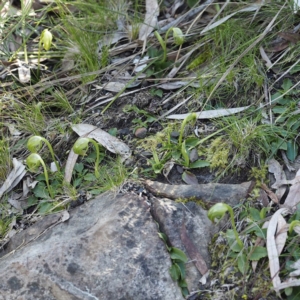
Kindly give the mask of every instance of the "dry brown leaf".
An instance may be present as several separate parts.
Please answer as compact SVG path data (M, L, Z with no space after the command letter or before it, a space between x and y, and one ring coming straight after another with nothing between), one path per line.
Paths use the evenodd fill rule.
M139 35L139 40L144 41L146 41L147 38L152 31L153 31L157 24L157 18L159 14L159 6L157 2L157 0L146 0L146 12L144 22L140 28Z
M286 32L280 32L282 33L278 33L278 36L282 38L287 41L291 42L292 43L296 43L300 41L300 35L298 33Z
M267 233L267 249L269 261L270 271L271 276L274 289L278 289L277 288L281 283L281 281L279 275L280 268L279 261L279 256L275 239L276 230L277 228L279 215L287 213L288 211L286 208L282 208L277 211L274 214L271 218L269 222Z
M267 194L274 203L279 204L279 201L277 195L270 190L266 185L267 184L262 183L261 186L261 187Z

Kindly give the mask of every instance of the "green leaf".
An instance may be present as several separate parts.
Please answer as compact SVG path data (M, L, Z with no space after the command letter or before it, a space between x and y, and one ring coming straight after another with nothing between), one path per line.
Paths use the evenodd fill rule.
M286 153L289 160L292 160L290 161L294 162L298 154L298 144L293 140L289 140L287 143L287 153Z
M189 158L189 154L188 153L185 145L185 141L184 141L181 146L181 153L184 160L184 164L187 168L188 167L190 162Z
M185 279L186 274L185 271L185 264L182 262L177 262L178 265L180 269L181 273L181 279Z
M43 174L39 174L36 178L37 181L45 181L46 180L45 177L44 172ZM41 184L40 182L39 184Z
M160 89L155 89L154 91L154 95L158 96L158 97L162 98L163 94L163 91Z
M76 178L73 183L73 185L75 188L79 186L82 182L82 178Z
M41 214L45 214L50 211L50 210L52 207L52 203L48 202L43 202L39 204L38 212Z
M293 289L292 287L289 287L284 289L286 297L287 296L288 296L292 295Z
M211 164L207 161L203 160L198 159L200 160L194 161L196 162L191 163L189 167L192 168L200 168L207 167Z
M259 210L256 209L251 207L249 210L250 211L250 215L252 219L252 220L256 221L260 221L261 220L260 215L260 214Z
M83 171L84 167L83 163L76 163L74 167L75 170L79 173L81 173Z
M247 271L249 266L248 263L246 255L244 253L238 256L238 267L239 271L243 274L246 274Z
M32 194L29 198L28 196L27 203L27 207L25 208L28 208L32 206L37 204L38 203L38 199L34 196Z
M188 148L193 148L197 146L199 142L199 138L194 137L190 137L185 139L187 149Z
M89 193L93 195L98 195L102 193L104 191L101 189L91 189L93 190L89 190Z
M180 151L176 149L177 150L173 150L172 153L172 157L174 160L178 160L180 158L181 154L181 152Z
M243 250L239 244L237 243L235 235L233 230L232 229L228 229L226 232L226 238L231 250L235 252L239 252Z
M283 88L284 92L287 92L293 85L292 81L288 78L285 78L281 87Z
M266 207L263 207L260 212L260 218L263 219L266 217L267 209Z
M178 281L180 277L181 272L179 266L175 263L173 264L171 265L173 266L171 266L169 271L171 276L174 281Z
M300 71L300 65L296 65L293 67L292 68L292 69L288 72L292 75Z
M108 133L113 136L116 137L117 132L117 128L112 128L108 130Z
M259 237L263 239L266 239L267 229L265 228L260 228L255 230L255 234L258 238Z
M249 260L253 260L257 261L262 258L267 256L268 255L267 250L265 247L260 246L256 246L251 254L249 258Z
M93 173L89 173L84 176L84 180L89 181L95 181L96 179L95 175Z
M228 255L228 257L232 258L236 258L239 254L239 253L231 251L230 251Z
M167 238L166 234L162 233L163 232L158 232L158 236L166 243L167 243Z
M283 106L275 106L272 110L274 114L281 114L285 113L288 109L287 107Z
M281 98L282 99L284 98L280 95L282 94L278 92L272 95L271 96L272 104L273 102L274 101L272 100L277 99L274 103L278 102Z
M171 247L170 254L171 259L175 259L183 262L186 263L188 259L187 258L187 257L184 252L177 248L173 247Z
M180 285L183 297L185 297L186 298L189 294L189 290L185 287L181 287Z
M181 279L178 281L178 285L182 288L187 288L188 287L187 283L185 279Z
M50 199L50 196L48 191L47 190L46 186L42 184L38 184L33 190L33 194L34 192L35 197L43 199Z
M187 4L189 7L190 8L194 7L199 1L200 0L187 0Z

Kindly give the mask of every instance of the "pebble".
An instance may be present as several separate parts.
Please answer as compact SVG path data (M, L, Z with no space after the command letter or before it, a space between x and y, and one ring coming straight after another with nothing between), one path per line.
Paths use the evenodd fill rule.
M147 129L145 128L139 128L135 131L135 135L136 137L141 139L146 137L147 131Z
M194 148L193 148L190 153L189 156L190 161L193 162L194 162L199 159L199 156L197 150Z
M179 137L180 133L176 131L172 131L170 135L171 135L172 138L176 138L177 139Z
M122 138L122 137L130 134L130 132L129 128L123 128L118 131L118 135Z

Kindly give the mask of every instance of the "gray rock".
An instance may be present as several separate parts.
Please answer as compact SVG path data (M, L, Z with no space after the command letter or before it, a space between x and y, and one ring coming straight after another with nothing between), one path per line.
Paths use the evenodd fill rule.
M85 300L108 299L179 300L183 299L177 283L173 282L169 274L171 263L169 255L162 240L157 235L158 228L151 215L149 207L145 200L134 195L126 195L114 197L112 194L106 193L72 211L70 219L66 222L55 225L58 216L48 216L18 236L7 250L2 253L0 264L0 278L1 300L34 300L39 299L52 300ZM11 252L12 248L19 245L19 248ZM48 226L52 227L44 233ZM187 228L191 227L188 222Z
M155 195L172 199L186 199L193 198L199 200L201 200L211 206L219 202L223 202L233 206L237 205L241 199L244 199L247 195L251 186L251 182L246 182L239 184L233 184L211 183L204 184L186 185L171 185L149 180L145 180L144 183L148 190Z
M190 293L199 289L199 281L210 266L210 256L208 250L208 245L216 228L207 217L207 212L199 206L192 202L188 202L185 206L181 203L177 203L168 199L153 199L152 214L160 226L160 230L168 236L171 246L178 248L184 252L190 258L186 266L186 279ZM202 275L200 271L204 272Z

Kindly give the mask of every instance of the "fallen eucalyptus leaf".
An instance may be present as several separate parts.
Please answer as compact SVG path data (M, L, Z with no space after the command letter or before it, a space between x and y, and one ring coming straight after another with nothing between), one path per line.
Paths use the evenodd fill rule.
M121 156L122 161L123 161L131 156L131 152L129 147L123 142L119 139L113 136L99 128L95 126L89 124L85 124L81 123L83 124L77 124L72 126L72 129L80 136L86 135L86 137L92 138L94 139L100 144L108 150L113 153L118 154Z
M197 118L198 119L210 119L215 118L232 115L233 114L241 112L249 108L251 106L246 106L244 107L233 108L223 109L209 110L200 112L196 112ZM176 114L168 116L165 118L172 119L179 119L177 120L185 119L190 113L186 114Z
M192 173L188 171L184 171L184 173L182 175L182 180L186 183L190 185L196 185L198 184L198 180L196 176Z
M6 191L7 192L8 192L14 188L22 179L26 173L27 172L24 165L19 161L15 158L13 158L13 169L10 173L0 189L0 199Z

